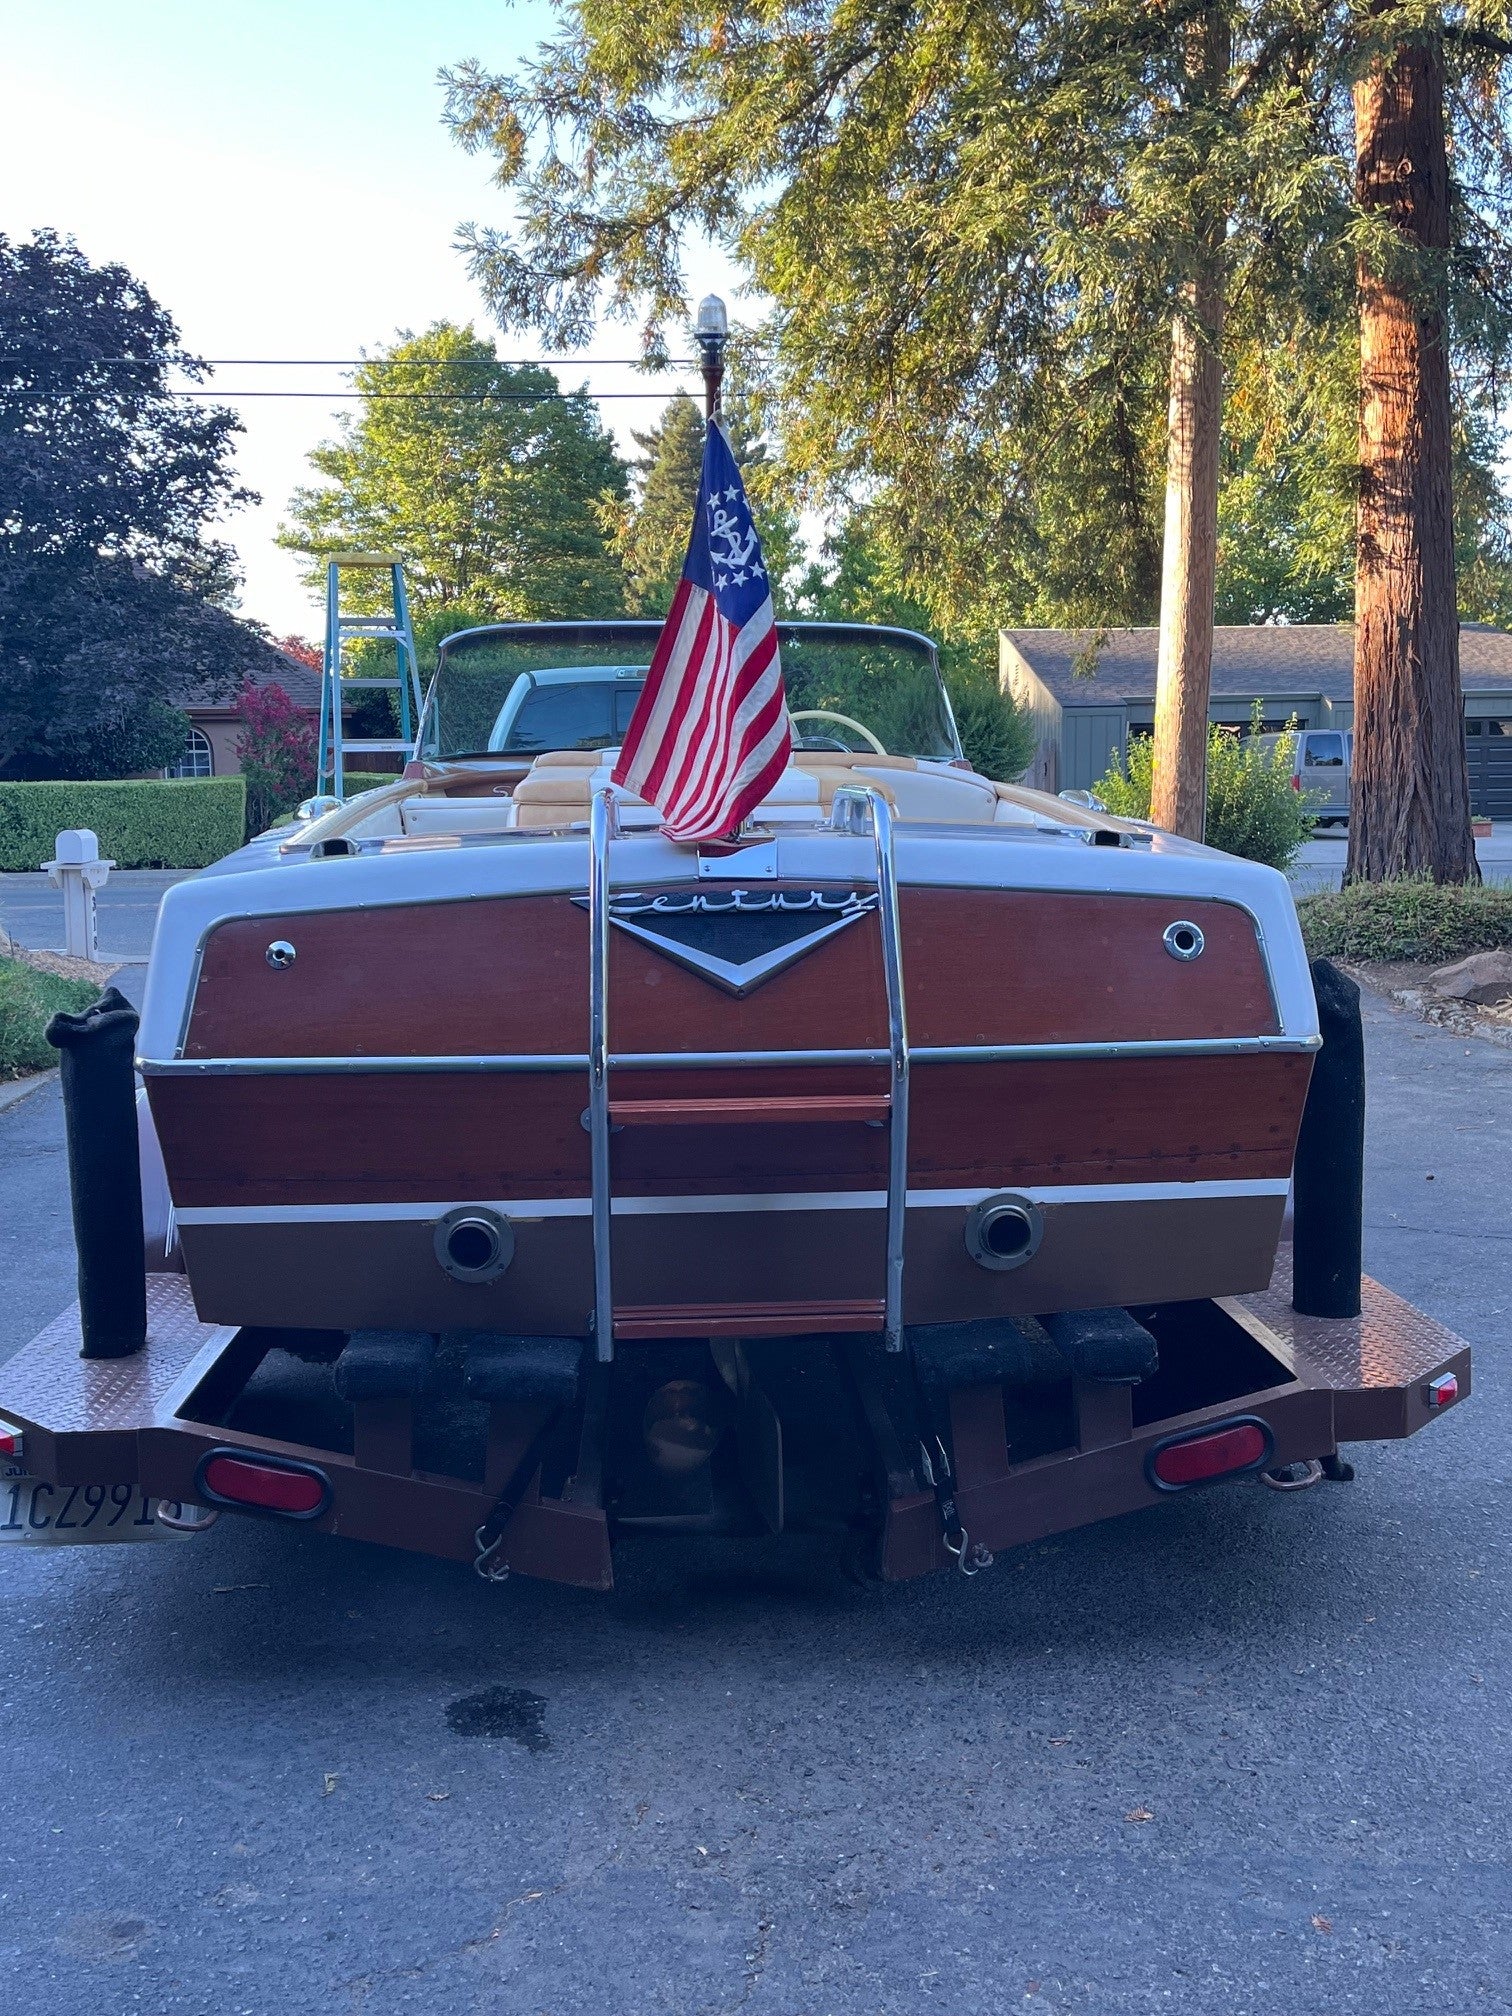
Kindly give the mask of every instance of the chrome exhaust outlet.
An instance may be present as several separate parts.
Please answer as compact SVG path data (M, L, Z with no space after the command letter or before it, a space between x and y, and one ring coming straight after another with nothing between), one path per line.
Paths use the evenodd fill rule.
M1038 1206L1026 1197L1012 1193L1000 1193L977 1203L968 1215L964 1229L965 1245L974 1262L991 1271L1008 1271L1029 1262L1038 1251L1043 1233L1043 1218Z
M514 1234L509 1220L501 1214L482 1206L461 1206L443 1215L434 1229L434 1251L438 1264L453 1279L468 1284L486 1283L504 1273L514 1257Z

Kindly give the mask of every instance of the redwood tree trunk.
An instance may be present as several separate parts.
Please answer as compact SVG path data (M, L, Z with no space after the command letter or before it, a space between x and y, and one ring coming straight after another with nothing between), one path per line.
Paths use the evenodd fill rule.
M1206 803L1206 760L1216 566L1218 492L1223 394L1220 347L1224 309L1224 217L1209 215L1198 222L1196 271L1183 289L1182 306L1172 325L1165 518L1155 716L1151 818L1156 824L1195 840L1203 838ZM1226 86L1232 46L1228 21L1212 7L1190 25L1187 63L1193 101L1216 98Z
M1444 308L1443 254L1449 245L1449 187L1443 111L1444 83L1440 46L1427 37L1378 56L1354 87L1357 200L1362 211L1385 217L1396 241L1389 253L1367 246L1359 263L1361 390L1355 658L1355 744L1347 876L1371 881L1425 870L1441 883L1479 880L1470 820L1459 659L1452 492L1450 383Z

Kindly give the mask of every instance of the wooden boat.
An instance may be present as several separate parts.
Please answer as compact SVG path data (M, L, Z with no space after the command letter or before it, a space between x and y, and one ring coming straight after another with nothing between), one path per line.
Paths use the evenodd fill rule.
M864 626L783 626L783 662L800 745L779 785L731 845L690 849L662 838L654 810L609 785L609 763L658 629L655 624L504 625L448 639L405 779L303 819L167 894L152 954L139 1057L196 1309L210 1323L351 1331L366 1326L593 1337L603 1359L619 1340L879 1332L897 1349L906 1326L1235 1295L1269 1282L1319 1024L1289 888L1277 873L1085 806L977 775L965 764L928 639Z

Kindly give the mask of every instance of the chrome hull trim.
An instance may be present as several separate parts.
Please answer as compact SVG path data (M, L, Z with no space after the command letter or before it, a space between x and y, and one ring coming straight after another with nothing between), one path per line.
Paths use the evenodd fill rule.
M300 1076L358 1074L513 1073L589 1072L591 1059L587 1052L417 1055L247 1057L198 1059L138 1057L135 1068L144 1076L183 1077L274 1075ZM1221 1055L1310 1054L1322 1047L1319 1035L1091 1042L909 1047L909 1065ZM720 1069L809 1066L866 1066L890 1070L894 1059L889 1049L611 1053L607 1061L611 1070Z
M187 1207L176 1214L183 1226L411 1222L430 1222L465 1204L496 1211L514 1220L590 1217L593 1200L587 1197L538 1199L518 1198L365 1203ZM885 1211L888 1200L885 1190L613 1197L611 1210L616 1218L807 1211ZM1019 1186L1016 1193L1039 1205L1172 1202L1270 1197L1284 1198L1290 1188L1287 1179L1225 1179L1192 1182ZM967 1209L999 1193L1001 1185L988 1188L909 1189L907 1209L947 1208Z

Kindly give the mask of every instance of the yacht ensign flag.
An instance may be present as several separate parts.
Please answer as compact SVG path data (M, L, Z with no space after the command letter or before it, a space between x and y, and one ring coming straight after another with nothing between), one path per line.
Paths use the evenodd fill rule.
M788 763L791 741L772 601L762 554L734 457L717 421L707 429L700 489L683 573L611 778L658 808L668 837L687 842L725 838L769 791Z

